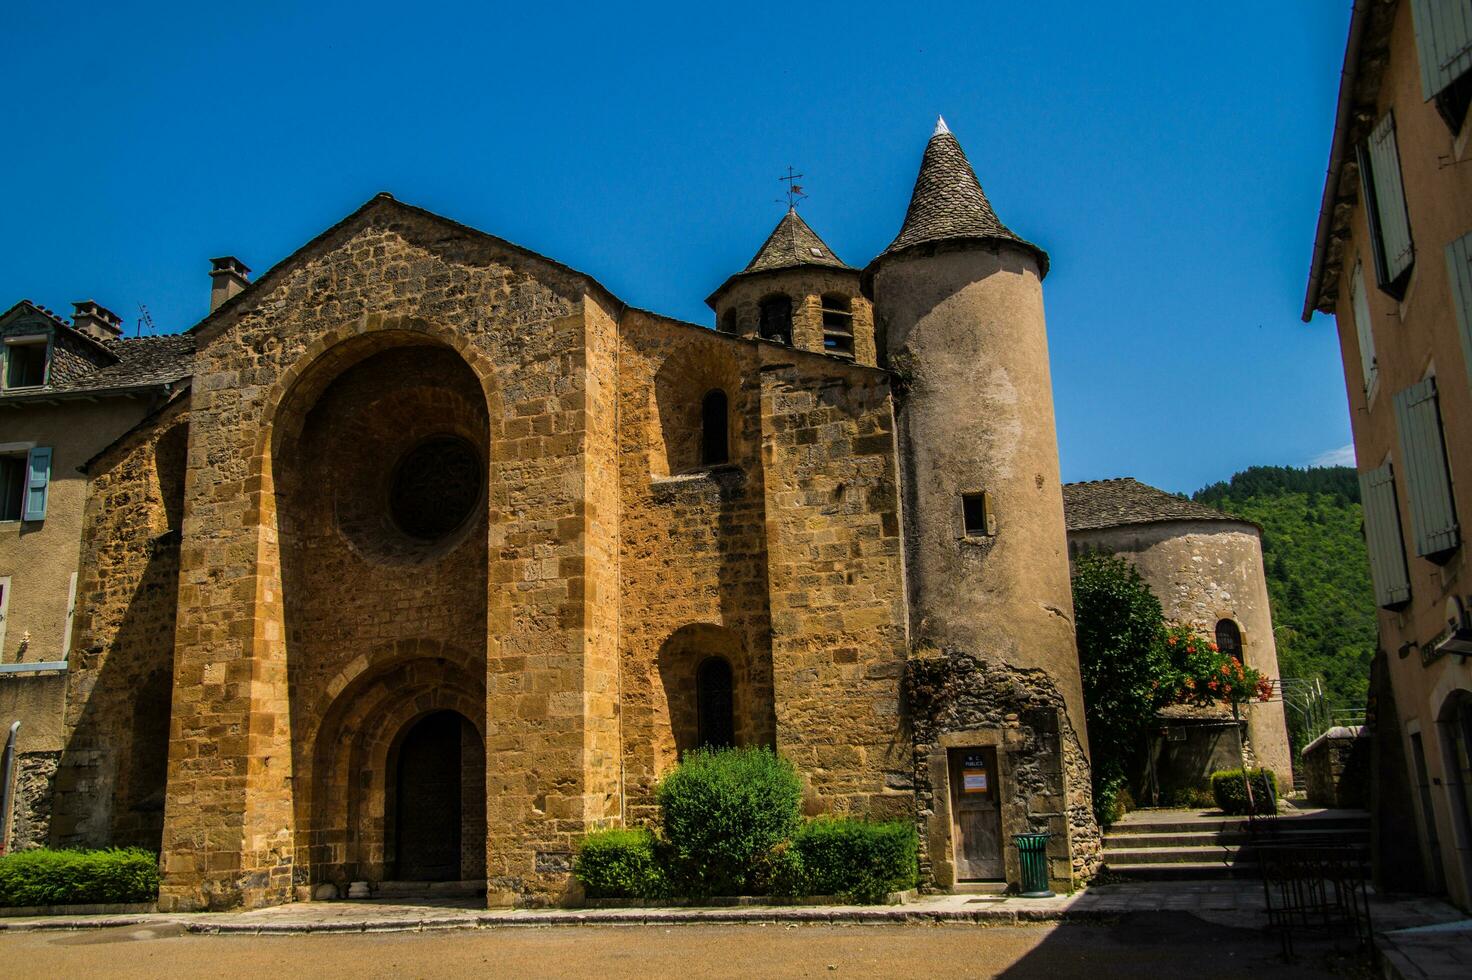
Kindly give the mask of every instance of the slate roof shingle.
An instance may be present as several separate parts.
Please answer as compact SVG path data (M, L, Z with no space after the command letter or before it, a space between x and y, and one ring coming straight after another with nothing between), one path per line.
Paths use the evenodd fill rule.
M752 259L744 269L742 274L811 265L848 269L852 268L838 258L829 247L793 209L789 209Z
M926 147L904 221L898 235L878 258L924 243L963 239L1006 241L1022 246L1036 255L1040 264L1039 273L1045 277L1048 269L1048 256L1042 249L1016 235L1000 221L983 191L961 146L942 119L938 119L936 128Z
M1063 489L1066 527L1068 531L1091 530L1128 525L1180 520L1251 523L1213 508L1166 492L1129 477L1064 484Z

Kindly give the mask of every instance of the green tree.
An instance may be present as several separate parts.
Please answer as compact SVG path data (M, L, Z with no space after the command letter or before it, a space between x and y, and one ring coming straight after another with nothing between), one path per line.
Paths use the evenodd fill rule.
M1164 644L1165 626L1161 604L1133 566L1114 556L1083 555L1075 563L1073 586L1075 617L1087 725L1091 747L1095 812L1103 824L1111 822L1120 815L1119 798L1130 764L1144 748L1147 734L1168 688L1171 666Z

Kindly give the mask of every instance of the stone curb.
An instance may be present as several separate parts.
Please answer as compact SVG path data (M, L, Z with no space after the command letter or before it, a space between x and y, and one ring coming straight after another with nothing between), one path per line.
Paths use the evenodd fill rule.
M286 922L198 920L190 916L147 916L88 919L55 918L43 921L0 924L0 930L10 931L99 929L104 928L177 925L193 935L277 935L374 933L586 926L597 925L656 926L719 924L821 924L838 925L950 923L996 926L1068 921L1082 922L1111 920L1121 915L1120 911L1053 909L924 909L885 907L842 910L809 908L721 909L635 912L592 910L578 913L433 916L411 919L360 919L314 922Z

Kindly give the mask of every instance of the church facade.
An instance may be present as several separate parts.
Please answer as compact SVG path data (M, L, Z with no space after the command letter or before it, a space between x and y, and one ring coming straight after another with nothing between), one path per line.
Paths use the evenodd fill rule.
M654 786L685 750L702 745L770 745L798 766L807 811L915 821L925 884L942 888L1020 879L1012 833L1048 830L1050 878L1067 888L1098 867L1042 299L1048 256L998 221L954 136L941 124L927 145L906 219L894 242L863 270L845 263L791 210L748 266L710 296L716 330L628 307L586 274L381 194L251 283L235 260L217 260L215 309L193 329L187 383L89 461L61 752L48 802L52 844L140 844L161 849L164 910L273 905L354 881L484 881L490 905L572 902L571 856L585 832L652 819Z

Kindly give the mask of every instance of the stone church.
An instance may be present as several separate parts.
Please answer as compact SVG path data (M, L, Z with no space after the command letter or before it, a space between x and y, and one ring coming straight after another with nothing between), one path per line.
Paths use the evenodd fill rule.
M702 745L772 746L800 769L807 811L915 821L925 883L953 889L1020 879L1012 833L1047 830L1054 887L1066 888L1098 867L1042 298L1048 255L999 221L956 139L941 121L925 148L905 220L891 244L861 270L841 260L794 210L786 213L751 262L710 294L715 330L627 306L592 278L541 255L380 194L255 280L236 259L215 260L212 312L169 348L180 380L158 390L134 423L88 458L59 748L43 794L50 844L137 844L161 850L163 910L258 906L309 897L327 883L482 882L490 905L575 902L570 859L585 832L651 819L654 786L685 750Z

